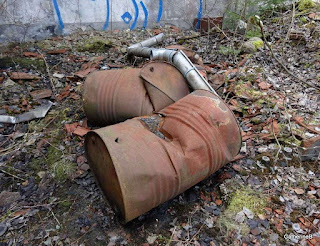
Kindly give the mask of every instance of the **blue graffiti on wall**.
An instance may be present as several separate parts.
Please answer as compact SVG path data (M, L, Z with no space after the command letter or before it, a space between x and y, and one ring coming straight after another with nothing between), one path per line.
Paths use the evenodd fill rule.
M203 0L199 0L199 9L197 18L198 18L195 29L199 29L201 21L202 13L202 4Z
M59 7L57 0L53 0L53 4L56 12L60 27L62 29L64 28L64 24L62 19Z
M103 30L106 30L108 28L110 19L110 5L109 0L106 0L106 10L107 12L106 19L105 23L103 27Z
M125 12L121 17L124 22L124 23L129 24L132 20L133 18L133 21L130 27L131 30L135 29L139 16L139 7L136 1L137 0L131 0L134 8L135 13L134 14L134 19L133 16L129 12ZM62 29L65 27L64 24L61 14L58 2L58 0L51 0L53 1L53 5L56 13L60 28ZM104 25L102 29L105 30L109 27L110 17L110 12L111 10L110 5L110 1L113 1L111 0L106 0L106 19ZM144 28L146 28L148 24L148 19L149 15L148 10L142 0L140 2L144 15L143 29ZM199 29L200 25L200 20L202 16L202 10L203 0L199 0L199 8L197 16L198 20L196 24L196 29ZM160 22L162 18L163 8L163 0L159 0L159 7L157 19L157 23L161 23ZM97 0L90 0L93 2L97 2Z

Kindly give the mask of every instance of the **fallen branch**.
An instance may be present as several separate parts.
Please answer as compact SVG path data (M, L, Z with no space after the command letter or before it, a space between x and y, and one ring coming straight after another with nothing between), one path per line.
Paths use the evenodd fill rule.
M52 91L54 92L53 94L55 95L56 94L56 90L54 84L54 80L52 76L51 75L50 69L45 57L41 52L40 50L37 50L43 60L45 64L47 73L49 77L50 82Z
M307 125L299 120L297 117L292 118L295 120L297 124L305 128L311 132L315 133L316 134L320 134L320 132L315 130L315 129L312 128Z
M310 87L320 90L320 87L312 84L301 78L292 73L275 55L271 45L266 41L265 33L264 32L262 20L261 22L259 18L259 21L257 21L258 26L260 27L261 33L263 37L264 44L267 46L270 51L271 55L277 62L287 73L288 74L295 79Z

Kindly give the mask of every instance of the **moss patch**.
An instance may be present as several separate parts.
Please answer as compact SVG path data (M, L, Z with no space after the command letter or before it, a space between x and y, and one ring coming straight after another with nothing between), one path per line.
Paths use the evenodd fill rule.
M99 39L93 38L85 41L85 43L81 44L77 47L77 51L84 52L93 52L91 53L98 52L104 52L108 49L112 47L113 45L111 41Z
M316 6L316 4L311 0L300 0L298 4L298 9L301 11L307 10Z
M253 43L254 44L256 51L258 48L262 48L264 44L262 40L257 40L253 41Z
M223 213L222 213L217 222L220 224L220 228L222 227L226 229L228 231L238 231L243 235L245 235L249 233L250 231L250 229L248 225L243 223L239 223L234 220L235 214L227 210Z
M239 212L245 207L251 210L253 213L258 214L262 214L264 213L264 209L266 205L267 204L265 199L256 191L254 191L251 189L246 188L242 188L242 189L236 191L231 200L229 205L227 209L228 210L235 213L235 214Z
M0 68L5 69L10 67L14 67L19 66L22 68L33 69L44 70L45 68L45 64L43 60L41 59L36 59L22 58L16 57L18 58L8 57L3 57L5 58L0 58Z

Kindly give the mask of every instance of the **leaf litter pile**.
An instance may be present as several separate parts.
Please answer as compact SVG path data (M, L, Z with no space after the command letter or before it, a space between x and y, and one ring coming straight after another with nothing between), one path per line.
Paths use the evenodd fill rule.
M215 27L208 33L180 30L172 25L158 29L131 31L95 32L83 32L64 37L58 37L31 43L11 44L2 47L0 61L0 115L17 116L34 110L50 101L54 103L44 117L15 124L0 123L0 245L194 245L320 245L320 174L319 169L320 137L320 24L316 10L293 16L290 10L282 14L277 14L264 20L264 32L266 44L250 54L241 52L241 45L251 37L221 30ZM122 225L106 201L96 184L85 157L83 144L84 136L93 127L88 124L82 109L81 93L84 80L89 73L98 70L120 69L128 67L141 67L146 61L138 58L128 62L125 49L131 44L145 39L163 31L166 36L163 46L178 44L190 48L202 57L209 81L234 112L240 124L243 141L241 151L235 160L207 179L178 196L126 225Z

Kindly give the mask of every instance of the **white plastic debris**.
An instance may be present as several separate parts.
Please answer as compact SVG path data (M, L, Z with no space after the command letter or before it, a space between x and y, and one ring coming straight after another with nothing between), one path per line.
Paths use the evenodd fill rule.
M21 114L17 116L0 115L0 122L3 123L15 124L28 121L39 118L41 118L45 117L47 113L53 104L51 101L47 101L46 103L28 112Z

